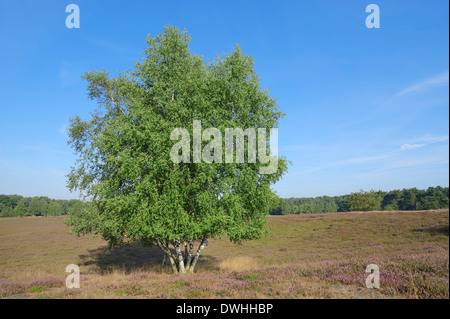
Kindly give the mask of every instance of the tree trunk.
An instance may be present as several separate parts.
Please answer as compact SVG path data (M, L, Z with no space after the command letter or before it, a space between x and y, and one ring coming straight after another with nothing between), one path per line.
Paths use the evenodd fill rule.
M164 251L164 254L162 264L163 268L165 265L165 264L167 257L167 255Z
M169 249L169 243L165 243L156 237L156 241L161 250L164 252L163 266L168 257L171 264L174 273L181 273L183 274L187 272L193 273L201 252L207 245L209 237L208 235L205 235L202 240L194 257L194 239L189 240L189 249L188 244L184 241L184 253L182 250L182 243L180 239L170 243L175 249L175 253Z
M175 241L175 249L177 254L178 260L178 271L181 273L185 273L184 260L183 255L181 249L181 243L179 239Z
M202 250L204 249L208 242L209 236L207 235L205 235L201 243L193 260L191 265L189 267L189 271L193 273L199 257Z
M194 247L194 240L192 239L189 243L189 250L187 254L186 261L186 270L189 271L190 271L191 264L192 260L193 251Z
M178 273L179 272L179 268L177 266L176 260L168 247L168 245L163 245L163 243L157 238L156 237L156 241L161 250L168 256L172 266L174 273Z
M179 272L177 266L176 261L171 254L170 256L169 254L169 259L171 263L172 267L173 270L175 274Z

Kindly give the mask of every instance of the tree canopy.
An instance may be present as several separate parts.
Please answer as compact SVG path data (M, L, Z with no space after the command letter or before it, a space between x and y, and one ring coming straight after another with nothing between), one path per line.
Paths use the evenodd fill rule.
M229 163L224 162L225 154L218 154L222 160L214 162L195 161L195 141L189 141L189 161L174 163L170 156L174 142L170 133L179 128L186 129L192 137L194 129L193 121L200 121L204 130L200 146L204 157L212 150L204 147L213 139L207 133L207 128L216 128L223 134L226 129L275 128L283 114L278 109L276 101L267 90L261 88L260 81L253 68L254 61L237 46L234 51L207 64L202 57L191 53L188 47L191 38L186 32L167 26L162 34L147 38L148 47L143 53L144 57L133 69L114 78L105 71L89 71L83 76L88 83L88 96L98 102L98 108L87 121L77 116L72 118L69 133L69 143L79 157L68 178L68 188L78 190L93 203L87 211L70 215L68 223L77 234L93 233L101 235L112 246L121 244L129 240L137 240L158 245L168 257L175 272L193 271L201 251L211 237L226 235L233 243L260 238L264 233L263 226L270 209L276 206L277 199L270 187L287 171L287 161L280 157L274 174L262 174L260 170L267 166L260 159L263 154L256 154L258 160L250 163L248 142L245 146L246 161ZM269 134L262 143L269 145ZM199 243L195 252L194 243ZM234 147L233 156L237 155Z

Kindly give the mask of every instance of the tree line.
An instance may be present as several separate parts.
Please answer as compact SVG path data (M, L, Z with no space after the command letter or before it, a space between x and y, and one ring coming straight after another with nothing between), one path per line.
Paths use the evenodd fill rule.
M414 188L388 191L361 191L347 195L335 196L324 196L312 198L280 198L278 207L270 211L271 215L307 214L358 211L367 211L380 210L384 211L407 210L419 210L440 209L449 208L449 187L430 187L426 190L421 190ZM0 195L0 217L46 216L57 216L81 213L88 203L76 199L66 200L55 200L44 196L36 197L24 197L20 195Z
M421 190L414 188L388 191L361 191L347 195L335 196L324 196L312 198L280 198L278 207L269 212L273 215L302 214L308 214L338 212L382 210L384 211L405 210L424 210L449 208L449 187L438 187L430 187L426 190ZM0 195L0 217L45 216L57 216L80 213L86 208L87 203L77 199L65 200L55 200L44 196L36 197L24 197L20 195Z
M328 196L324 196L312 198L280 198L278 207L272 210L269 214L276 215L299 214L307 214L337 212L358 211L368 211L381 210L385 211L406 210L424 210L449 208L449 187L430 187L425 190L420 190L416 188L397 190L393 190L388 192L382 191L366 191L362 190L348 195L336 196L332 197Z
M58 199L58 200L49 198L44 196L34 197L24 197L20 195L0 195L0 217L13 217L36 216L59 216L79 212L83 210L87 204L80 200L75 199L67 200Z

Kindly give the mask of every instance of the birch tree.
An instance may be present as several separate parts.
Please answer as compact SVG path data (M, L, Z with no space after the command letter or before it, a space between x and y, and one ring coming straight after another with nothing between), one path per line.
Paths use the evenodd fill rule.
M239 47L209 63L189 50L190 35L168 25L160 35L147 37L147 46L142 58L130 71L111 77L106 70L85 72L88 96L99 104L87 120L76 116L70 119L69 143L78 157L68 176L68 187L73 191L78 191L92 203L81 213L72 213L67 223L77 235L91 233L101 235L112 247L131 240L139 240L156 245L164 252L175 273L193 272L201 254L211 238L226 236L235 243L260 238L265 234L264 226L269 210L276 206L276 197L270 187L287 171L285 158L279 158L276 173L261 175L260 168L266 164L259 162L225 163L223 154L222 161L193 163L194 151L192 137L189 143L188 162L173 163L169 155L175 142L169 137L175 128L185 128L193 136L193 120L201 120L203 128L217 128L224 134L226 128L275 128L283 114L278 109L276 101L267 90L261 88L260 81L254 70L252 57L245 55ZM202 141L202 149L209 141Z

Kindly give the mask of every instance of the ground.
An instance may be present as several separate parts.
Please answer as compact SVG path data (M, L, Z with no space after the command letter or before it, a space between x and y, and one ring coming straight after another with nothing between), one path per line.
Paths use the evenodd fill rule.
M430 211L398 212L360 212L305 215L268 216L267 228L271 231L264 239L237 245L231 243L225 238L211 240L200 259L195 274L179 275L172 274L170 268L161 266L162 255L158 248L145 248L138 245L131 245L106 252L106 243L100 238L92 239L89 235L79 238L68 233L69 229L64 223L65 217L46 218L42 217L10 218L0 218L0 297L7 298L449 298L449 210L444 210ZM68 264L76 264L80 266L81 280L80 289L68 289L65 285L65 269ZM380 289L367 289L365 283L367 264L377 264L380 269Z

